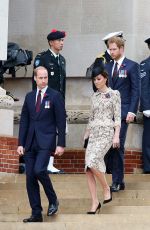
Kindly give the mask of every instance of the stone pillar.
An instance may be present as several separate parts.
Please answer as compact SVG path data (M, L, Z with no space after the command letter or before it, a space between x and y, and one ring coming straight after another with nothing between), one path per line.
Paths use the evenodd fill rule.
M0 29L0 42L1 40L0 45L0 60L6 60L7 58L7 46L8 30L8 18L9 4L9 0L0 0L0 10L1 8L0 16L0 20L1 24Z
M13 136L13 125L14 115L14 111L10 109L13 105L14 103L14 101L10 96L6 95L6 90L5 90L0 87L0 136Z

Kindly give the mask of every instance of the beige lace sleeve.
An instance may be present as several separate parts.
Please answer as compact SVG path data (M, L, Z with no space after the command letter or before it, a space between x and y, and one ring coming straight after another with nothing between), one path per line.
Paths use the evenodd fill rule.
M92 123L94 119L93 106L93 95L91 98L91 104L89 118L87 128L88 129L90 130L92 126Z
M114 93L113 105L114 113L114 126L121 126L121 100L119 91L115 90Z

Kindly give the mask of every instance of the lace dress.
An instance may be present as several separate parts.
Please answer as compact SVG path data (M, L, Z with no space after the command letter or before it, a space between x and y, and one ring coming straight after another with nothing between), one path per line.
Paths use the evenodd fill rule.
M102 172L106 172L106 165L105 167L104 157L112 145L113 138L114 134L114 127L119 125L120 127L121 125L121 105L120 94L117 90L113 90L109 88L108 89L106 93L95 92L92 96L91 100L91 104L92 103L88 126L87 128L90 130L90 133L88 145L86 150L85 159L85 170L87 170L87 167L92 168L94 168Z

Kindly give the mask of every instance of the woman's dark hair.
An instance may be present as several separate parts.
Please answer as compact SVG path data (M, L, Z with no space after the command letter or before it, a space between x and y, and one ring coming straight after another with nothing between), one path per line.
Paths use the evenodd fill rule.
M102 67L101 66L97 66L93 68L92 72L92 76L91 77L93 82L94 80L94 78L99 75L101 74L106 80L107 78L106 84L108 87L108 74L106 70Z

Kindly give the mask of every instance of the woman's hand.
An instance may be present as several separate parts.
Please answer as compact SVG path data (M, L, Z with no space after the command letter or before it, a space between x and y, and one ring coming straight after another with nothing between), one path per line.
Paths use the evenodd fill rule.
M120 146L120 140L118 135L114 135L113 140L113 148L119 148Z

